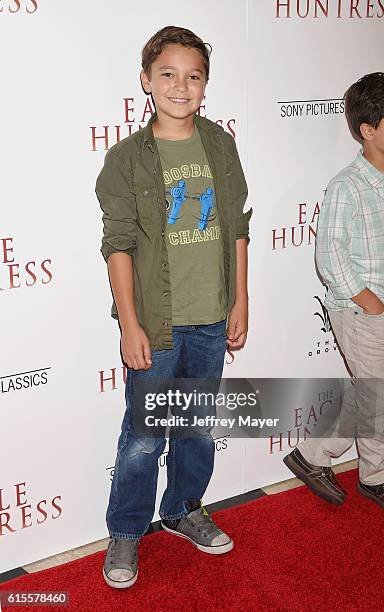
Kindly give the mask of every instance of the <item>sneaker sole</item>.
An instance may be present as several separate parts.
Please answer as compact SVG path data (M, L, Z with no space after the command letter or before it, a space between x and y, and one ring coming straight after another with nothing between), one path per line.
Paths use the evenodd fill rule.
M335 505L340 505L344 503L344 498L337 499L330 495L329 496L325 493L320 493L314 486L310 478L305 474L304 470L301 470L291 458L289 455L288 455L283 458L284 463L293 474L300 480L315 494L322 499L326 501Z
M109 586L120 589L127 588L131 587L136 581L138 577L138 570L136 573L132 578L126 581L117 581L109 578L106 574L104 568L103 569L103 575L104 579Z
M358 484L357 488L360 494L363 495L368 498L375 502L382 507L384 507L384 501L378 499L376 496L369 492L364 489Z
M173 530L166 526L161 522L163 529L169 533L186 539L190 542L201 551L206 553L215 555L222 554L226 553L232 550L234 546L233 540L231 540L226 544L218 546L205 546L198 543L193 540L193 539L186 535Z

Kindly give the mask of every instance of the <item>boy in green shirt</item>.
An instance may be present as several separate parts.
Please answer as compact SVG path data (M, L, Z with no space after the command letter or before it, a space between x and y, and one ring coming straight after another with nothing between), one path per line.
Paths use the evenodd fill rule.
M151 524L155 505L159 457L164 451L166 439L137 437L132 426L132 384L139 379L154 377L169 379L182 378L220 379L226 350L240 349L245 345L248 326L247 262L248 228L252 209L243 214L247 188L234 140L222 127L196 114L201 104L209 74L209 52L202 40L189 30L169 25L155 34L143 48L141 80L144 90L152 96L156 110L145 128L114 145L107 154L103 168L97 180L96 190L103 212L104 232L102 252L107 263L114 299L112 314L120 322L122 355L127 366L126 403L107 514L107 525L111 537L103 569L105 581L114 588L130 587L136 580L138 571L137 553L139 540ZM214 442L209 432L201 437L170 437L167 464L168 484L160 505L161 524L169 533L186 538L203 552L217 555L233 549L233 540L218 528L200 502L213 472Z

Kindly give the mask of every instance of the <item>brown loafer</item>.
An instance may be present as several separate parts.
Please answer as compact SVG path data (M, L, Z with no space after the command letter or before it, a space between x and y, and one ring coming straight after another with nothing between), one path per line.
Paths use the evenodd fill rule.
M294 475L302 481L316 494L326 501L338 505L343 504L345 497L345 492L339 484L331 467L319 466L308 463L296 447L292 452L284 457L283 461L288 468L292 471Z
M329 467L330 471L329 477L330 479L336 487L338 487L344 494L345 495L347 494L346 490L342 487L340 483L337 479L335 474L331 468L330 469Z
M358 486L358 491L363 495L376 502L382 507L384 507L384 484L374 485L367 485L359 481Z

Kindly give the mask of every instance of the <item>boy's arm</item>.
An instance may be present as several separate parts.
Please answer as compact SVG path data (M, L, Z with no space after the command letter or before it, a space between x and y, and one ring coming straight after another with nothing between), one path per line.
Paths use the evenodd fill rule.
M248 196L248 190L247 185L237 149L236 143L234 139L230 136L232 145L232 160L228 170L231 204L235 208L236 230L236 239L245 238L248 245L249 241L249 222L253 212L252 206L248 211L244 213L243 209Z
M248 272L248 249L247 251L248 242L245 238L236 239L237 265L236 288L236 295L235 302L239 303L248 304L248 284L247 280Z
M254 210L251 207L245 214L243 210L248 194L248 189L234 139L232 137L232 162L229 169L231 197L231 206L235 206L236 234L236 254L237 258L236 271L236 289L235 302L230 313L228 329L228 346L231 350L244 346L246 339L248 328L248 284L247 280L248 270L248 257L247 248L250 240L249 235L249 221Z
M128 366L137 369L148 369L151 364L151 354L149 341L144 331L140 326L137 319L134 303L134 290L132 256L136 248L137 241L136 237L137 217L135 196L130 187L130 182L116 156L108 152L105 158L104 166L97 179L96 186L96 193L103 212L103 221L104 227L101 251L108 266L108 271L121 329L121 348L124 361Z
M119 321L123 332L131 326L138 324L134 303L134 295L133 268L131 256L123 252L113 252L108 259L108 268L109 276L117 310L119 314Z
M108 259L108 266L109 276L119 318L121 329L121 349L124 361L128 367L135 369L149 369L152 363L150 345L148 338L138 322L134 305L134 293L133 268L131 256L124 252L113 252Z
M355 267L350 256L350 245L352 238L352 230L353 222L356 212L353 194L346 183L341 181L331 183L326 192L319 216L316 239L316 263L319 271L324 281L330 288L336 299L351 299L365 310L369 312L379 309L383 310L383 305L377 296L367 288L366 284Z
M228 339L227 341L229 350L242 348L245 343L248 330L248 300L247 277L247 267L248 260L247 247L248 241L244 238L236 239L237 266L236 281L236 290L235 301L230 313L228 328Z
M129 179L119 159L109 151L105 157L104 165L96 181L96 193L103 212L103 235L101 251L106 262L111 253L122 251L131 255L136 247L136 238L137 216L135 196L131 189Z
M133 288L133 268L131 256L123 252L117 252L111 254L108 258L108 271L112 289L113 295L115 299L116 307L119 314L119 322L122 330L126 329L138 323L136 315Z

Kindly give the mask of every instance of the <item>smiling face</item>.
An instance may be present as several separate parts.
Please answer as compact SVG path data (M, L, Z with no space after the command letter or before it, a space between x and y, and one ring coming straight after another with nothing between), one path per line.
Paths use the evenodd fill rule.
M142 70L141 77L143 87L147 94L151 93L156 107L157 115L160 120L182 120L193 116L201 104L204 94L206 83L205 67L201 53L196 49L177 44L168 44L152 63L149 76Z

